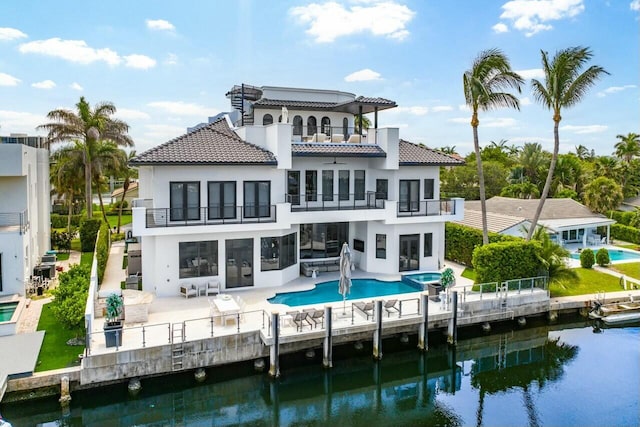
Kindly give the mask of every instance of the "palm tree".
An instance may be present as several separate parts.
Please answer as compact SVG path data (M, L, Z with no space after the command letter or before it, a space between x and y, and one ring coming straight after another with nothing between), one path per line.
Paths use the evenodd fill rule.
M444 147L437 148L437 150L445 154L450 155L458 154L458 152L456 150L456 146L442 146Z
M137 177L137 171L129 166L128 162L136 156L136 151L132 150L128 155L124 150L120 150L121 161L124 160L124 161L118 175L124 179L123 184L123 190L121 199L119 205L117 228L117 233L120 233L122 211L125 198L126 194L129 189L131 183L131 179Z
M83 174L83 150L77 142L73 144L62 148L52 153L51 158L50 179L54 187L57 194L63 196L68 207L67 233L71 233L71 218L73 211L73 207L76 197L82 195L84 179Z
M486 111L500 107L507 107L519 109L519 102L517 97L512 94L502 91L509 88L516 89L520 93L523 80L518 74L512 71L509 61L505 54L498 49L489 49L480 53L473 63L471 68L463 73L463 85L466 104L471 108L472 114L471 123L474 141L474 147L477 164L482 217L483 235L483 244L488 244L488 232L486 214L486 199L484 177L478 135L478 111Z
M108 141L98 141L93 147L93 151L91 155L91 166L93 173L93 184L98 195L100 208L105 222L108 222L102 196L102 189L106 182L105 177L115 175L126 163L126 158L122 158L119 152L120 151L115 143Z
M561 110L575 105L584 98L589 88L594 85L601 76L608 73L603 67L593 65L581 72L593 56L591 51L584 47L572 47L558 51L550 62L546 51L541 51L542 59L542 66L545 76L544 84L536 79L532 79L532 88L535 99L548 109L553 111L554 131L554 148L550 166L547 177L527 238L530 240L538 222L543 207L549 192L559 151L559 124L561 120Z
M592 211L604 214L609 211L617 208L623 200L623 196L622 187L612 179L601 176L585 186L584 193L584 202Z
M363 130L368 129L371 127L371 123L370 119L363 115L356 114L354 118L355 133L360 134L361 134Z
M616 150L614 154L625 161L628 165L634 157L640 157L640 135L633 133L629 133L626 135L618 135L615 137L621 140L615 145Z
M48 136L51 143L65 142L75 140L83 149L83 158L85 182L85 194L88 219L92 217L92 156L95 151L96 144L100 141L109 141L122 146L133 146L133 142L128 133L129 126L123 121L111 117L116 111L116 107L111 102L101 102L92 109L89 103L82 96L76 106L76 112L65 109L58 109L50 111L46 116L51 122L38 126L37 129L49 131Z

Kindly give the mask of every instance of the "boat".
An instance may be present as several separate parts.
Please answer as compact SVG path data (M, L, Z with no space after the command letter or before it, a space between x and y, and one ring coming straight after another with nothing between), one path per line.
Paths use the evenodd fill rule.
M599 302L594 302L592 309L589 314L589 317L593 319L600 319L606 324L612 324L629 323L637 321L640 321L640 302L634 301L632 297L629 302L620 302L604 304Z

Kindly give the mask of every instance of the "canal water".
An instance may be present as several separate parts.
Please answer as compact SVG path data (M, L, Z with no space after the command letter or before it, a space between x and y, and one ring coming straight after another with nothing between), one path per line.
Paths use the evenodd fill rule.
M416 349L416 337L410 336L406 344L397 337L385 340L383 360L372 361L370 344L364 343L363 350L355 350L353 344L335 349L333 369L323 370L320 366L320 350L311 361L300 355L284 356L281 361L282 377L272 382L265 373L255 374L250 363L209 370L205 383L196 384L192 373L143 380L143 391L136 397L127 396L126 384L75 393L69 411L63 414L56 400L50 399L0 406L0 413L15 426L223 426L400 426L404 425L493 426L640 426L640 326L598 329L590 321L574 320L566 323L549 326L542 323L514 331L509 324L488 335L480 335L477 330L462 330L455 350L448 348L439 334L430 335L430 351L424 355Z

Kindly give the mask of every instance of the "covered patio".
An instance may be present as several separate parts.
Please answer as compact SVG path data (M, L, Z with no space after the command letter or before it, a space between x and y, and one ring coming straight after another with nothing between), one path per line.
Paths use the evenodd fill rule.
M567 247L567 245L576 246L574 249L606 245L610 243L610 226L616 222L615 220L606 218L590 218L569 218L540 220L539 223L547 229L550 234L552 239L563 247ZM606 233L598 233L598 228L606 228Z

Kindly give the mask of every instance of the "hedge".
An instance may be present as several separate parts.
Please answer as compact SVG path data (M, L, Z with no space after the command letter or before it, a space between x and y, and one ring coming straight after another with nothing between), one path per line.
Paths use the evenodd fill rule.
M494 243L477 247L473 252L473 264L476 274L476 283L501 282L514 279L532 277L543 275L541 271L541 264L538 257L542 249L540 243L536 241L525 242L521 240L519 241L506 241Z
M614 219L617 223L628 226L636 213L633 211L609 211L607 215L610 218Z
M101 284L105 271L110 249L110 229L108 224L104 222L101 223L99 231L96 244L96 253L98 272L98 283Z
M51 228L67 228L68 215L50 214ZM71 226L78 227L82 219L83 215L71 215Z
M588 269L592 268L595 263L595 258L594 254L592 250L588 248L586 248L581 251L580 255L580 259L581 267L587 269Z
M633 227L625 225L619 224L611 224L611 236L615 239L621 240L632 243L640 244L640 229Z
M445 225L445 258L452 261L468 266L473 266L472 262L473 252L476 247L482 245L482 230L480 230L462 225L447 222ZM492 243L504 241L523 241L518 237L489 232L489 242Z
M81 252L93 252L95 248L97 233L100 228L103 221L99 219L85 219L81 222L79 232L80 230Z

